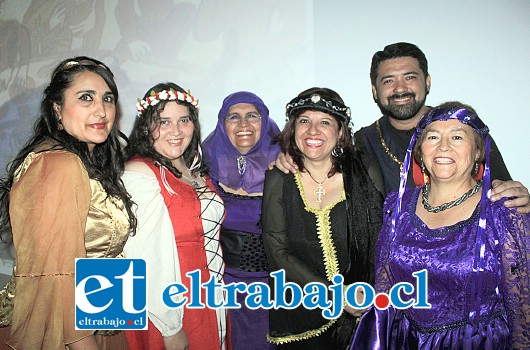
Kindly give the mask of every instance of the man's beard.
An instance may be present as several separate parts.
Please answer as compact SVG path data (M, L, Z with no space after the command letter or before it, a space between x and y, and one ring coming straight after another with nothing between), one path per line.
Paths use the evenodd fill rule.
M392 95L388 98L389 102L388 106L383 106L379 99L376 101L382 113L387 116L399 120L408 120L414 118L424 105L426 100L426 95L423 100L419 101L416 100L416 93L403 93L401 94L396 94ZM413 101L407 104L403 105L396 105L391 103L393 99L400 98L404 97L411 97Z

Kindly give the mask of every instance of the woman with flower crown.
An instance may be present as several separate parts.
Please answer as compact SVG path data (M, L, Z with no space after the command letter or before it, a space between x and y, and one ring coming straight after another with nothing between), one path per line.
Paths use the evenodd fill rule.
M351 349L530 349L530 214L520 214L515 210L504 206L504 200L491 202L490 150L491 140L488 128L471 107L458 102L448 102L432 109L420 120L410 142L401 175L400 189L390 193L385 202L385 221L377 244L375 292L388 293L391 287L399 282L416 283L412 273L426 269L428 274L427 308L372 308L362 317ZM413 167L413 173L423 174L421 187L405 188L409 167ZM404 298L405 303L410 300L410 295Z
M207 166L202 162L200 125L198 118L198 100L174 83L160 83L149 89L142 100L137 103L138 115L130 135L130 140L126 149L127 159L123 181L137 207L138 230L134 237L130 237L124 249L125 257L144 258L149 265L148 288L148 304L149 326L147 331L126 331L129 346L132 350L183 349L226 349L226 313L225 309L197 308L168 308L162 301L162 292L169 284L180 283L190 290L190 280L185 273L200 270L202 283L206 283L211 277L221 284L224 268L219 239L220 227L225 215L224 205L207 174ZM215 296L218 301L222 298L222 290L217 287ZM201 300L205 301L205 290L201 288ZM191 299L188 291L184 296Z

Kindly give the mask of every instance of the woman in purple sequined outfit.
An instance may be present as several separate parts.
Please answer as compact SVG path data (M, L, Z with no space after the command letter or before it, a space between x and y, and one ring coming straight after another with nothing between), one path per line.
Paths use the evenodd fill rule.
M255 282L267 283L268 269L262 237L261 214L264 175L269 163L275 159L279 151L279 146L271 144L272 138L281 131L270 117L268 109L262 100L253 93L240 91L226 97L219 112L216 129L203 142L205 161L209 166L211 179L225 204L226 216L221 233L221 244L226 265L224 277L225 283L240 282L247 284ZM232 348L236 350L241 349L274 349L275 346L267 342L266 337L268 329L268 309L249 310L245 305L246 294L238 293L238 301L243 307L230 310Z
M373 308L363 317L354 338L351 349L489 349L530 348L530 214L523 215L505 207L503 201L491 202L489 198L490 183L489 152L490 137L487 128L472 108L457 102L449 102L433 109L421 119L410 145L402 172L400 189L391 193L385 203L385 220L376 250L380 254L376 259L376 292L388 292L391 286L399 282L416 283L412 273L424 269L428 270L428 302L433 306L428 309L396 309L391 306L384 310ZM413 157L430 183L417 188L405 188L407 173ZM482 183L478 178L483 166L484 172ZM403 296L406 301L411 296Z

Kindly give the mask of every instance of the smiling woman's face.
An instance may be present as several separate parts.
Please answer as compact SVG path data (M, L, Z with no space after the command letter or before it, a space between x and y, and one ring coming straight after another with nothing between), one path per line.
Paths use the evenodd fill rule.
M173 165L177 167L178 162L183 162L182 156L192 141L194 130L194 124L187 107L175 102L168 102L160 113L160 124L151 132L154 140L153 147L155 151L171 161Z
M262 123L260 114L255 105L247 103L239 103L230 107L225 118L225 127L228 137L232 144L241 154L245 154L249 152L259 140L261 135L261 129Z
M331 159L331 153L336 146L342 134L342 130L339 130L339 125L336 119L332 116L326 113L320 111L306 110L296 118L295 125L295 133L294 135L296 144L306 159L317 160Z
M112 129L115 119L116 111L115 98L107 84L102 77L95 73L87 71L85 71L76 75L70 87L65 90L63 106L54 103L54 109L60 121L66 132L82 142L87 143L89 150L92 151L96 144L105 142Z
M471 177L471 173L474 163L479 159L479 153L476 145L474 132L471 127L453 119L445 121L436 121L428 125L424 131L425 135L421 146L421 150L423 161L432 178L443 180L456 180L468 177Z

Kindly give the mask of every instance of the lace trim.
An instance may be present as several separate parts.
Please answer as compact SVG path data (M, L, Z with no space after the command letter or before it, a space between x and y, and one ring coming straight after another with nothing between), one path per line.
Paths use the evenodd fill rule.
M421 191L422 187L418 187L420 188L415 189L410 201L409 200L408 212L414 224L418 229L422 233L428 236L433 237L441 237L446 236L455 232L460 232L463 228L473 224L475 222L477 222L480 217L481 207L480 202L478 203L470 217L452 225L433 229L429 228L416 214L416 207L417 201Z
M238 194L230 192L228 192L222 187L220 182L219 181L215 181L217 190L228 197L237 198L235 199L252 200L258 200L256 199L262 200L263 196L261 195L248 195Z
M286 336L278 337L273 337L268 332L267 336L267 340L271 343L278 345L289 343L291 342L304 340L312 338L318 336L330 328L338 319L333 319L327 323L317 329L309 330L305 332Z
M326 276L328 281L332 282L332 277L340 272L336 250L333 242L330 219L330 213L334 206L346 199L344 189L342 189L340 199L322 209L312 208L308 206L304 190L301 181L300 173L295 173L295 180L299 190L306 209L309 212L315 214L317 222L317 235L321 245L324 258L324 263L326 271Z
M423 327L418 324L407 312L404 312L405 316L411 324L413 328L417 331L421 333L433 333L445 331L454 329L459 328L465 325L470 323L469 318L458 321L453 322L446 324L429 327ZM483 315L478 318L478 322L490 321L497 318L501 317L506 314L506 310L498 310L490 314Z

